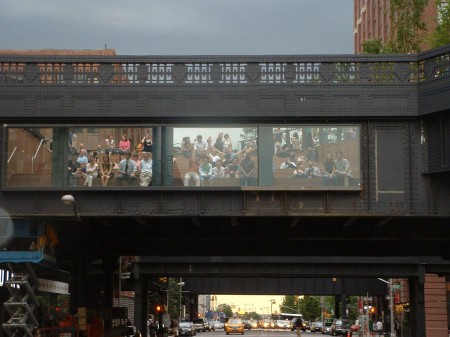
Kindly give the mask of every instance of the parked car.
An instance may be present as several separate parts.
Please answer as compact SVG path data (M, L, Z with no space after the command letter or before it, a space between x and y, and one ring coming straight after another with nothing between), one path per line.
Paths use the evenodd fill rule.
M321 321L316 321L311 324L311 332L321 332L322 330L323 322Z
M227 323L225 323L225 330L227 335L229 335L231 333L237 333L244 334L244 325L241 319L233 317L234 318L229 318Z
M183 321L179 323L178 332L180 336L192 336L196 335L196 329L192 321Z
M198 318L193 320L193 323L197 332L206 332L206 326L205 319L203 318Z
M350 328L350 324L348 320L346 319L334 319L330 329L330 333L333 337L334 336L340 335L347 336L348 332Z

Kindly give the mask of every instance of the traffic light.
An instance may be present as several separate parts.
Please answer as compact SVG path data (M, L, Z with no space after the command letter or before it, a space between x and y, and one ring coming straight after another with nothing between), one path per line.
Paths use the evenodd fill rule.
M155 313L160 313L164 311L164 306L159 304L155 306Z

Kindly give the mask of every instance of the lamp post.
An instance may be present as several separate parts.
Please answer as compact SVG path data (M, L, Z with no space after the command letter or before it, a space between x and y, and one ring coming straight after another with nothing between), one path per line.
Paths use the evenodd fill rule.
M390 334L391 336L395 336L394 317L394 308L393 293L393 289L392 278L389 279L389 281L387 281L381 278L379 278L377 279L385 283L389 286L389 297L390 317Z
M269 300L270 302L270 319L272 319L272 305L275 304L276 304L276 300L274 299Z
M68 195L64 195L61 197L61 201L62 201L64 205L69 206L73 205L73 210L76 221L81 221L80 213L79 211L77 202L73 195L69 194Z
M183 310L182 309L182 288L185 284L186 283L182 281L182 277L180 277L180 282L176 283L179 285L179 318L180 322L182 319Z

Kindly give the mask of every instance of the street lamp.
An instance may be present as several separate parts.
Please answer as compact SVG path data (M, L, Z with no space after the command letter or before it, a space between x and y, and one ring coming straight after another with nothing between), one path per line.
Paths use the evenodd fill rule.
M70 194L66 195L64 195L61 197L61 201L67 206L71 206L72 204L76 221L81 221L80 213L78 209L78 205L75 198Z
M395 336L394 317L394 310L393 293L393 289L392 278L389 279L389 281L380 278L377 279L385 283L389 286L389 296L390 316L390 328L391 332L390 333L391 336Z
M270 319L272 319L272 305L275 304L276 304L276 300L274 299L269 300L270 302Z
M185 284L185 282L183 282L181 276L180 278L180 282L176 283L179 285L180 292L179 290L179 319L181 322L182 318L182 313L183 315L182 306L182 288Z

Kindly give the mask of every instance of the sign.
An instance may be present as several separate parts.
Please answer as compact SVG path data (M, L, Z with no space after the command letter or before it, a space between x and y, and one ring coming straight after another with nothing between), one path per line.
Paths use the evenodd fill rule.
M394 289L401 289L401 285L397 284L393 284L392 287Z

